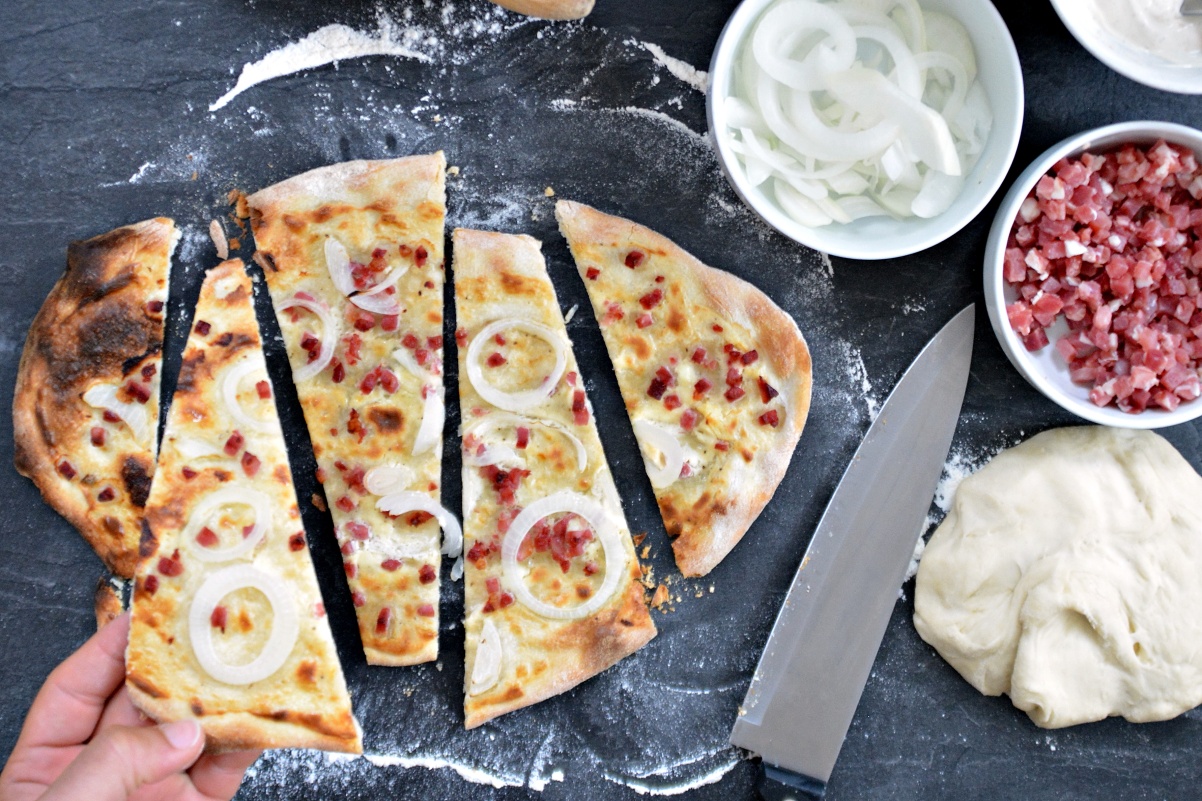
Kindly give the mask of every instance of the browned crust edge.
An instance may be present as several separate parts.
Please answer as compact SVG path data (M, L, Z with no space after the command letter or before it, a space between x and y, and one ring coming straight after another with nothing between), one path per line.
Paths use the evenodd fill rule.
M496 4L510 10L530 16L553 20L571 20L585 18L593 9L595 0L490 0Z
M94 595L94 609L98 630L111 622L123 612L124 608L121 597L114 587L110 578L105 575L98 579Z
M55 370L43 351L42 343L58 335L59 313L66 308L75 308L84 300L76 295L90 286L89 278L104 278L131 246L139 250L162 246L165 239L169 256L178 232L170 218L153 218L99 235L91 239L69 244L67 270L51 290L30 327L19 364L13 398L14 467L37 486L45 502L76 527L112 572L123 578L132 577L138 556L136 548L123 548L110 533L88 515L88 506L74 489L65 489L58 475L51 448L43 437L38 410L38 390ZM162 326L156 344L162 349ZM153 470L154 456L152 452L149 456Z
M740 493L726 513L716 519L707 535L684 533L672 543L678 567L685 576L701 576L710 572L736 545L762 511L784 477L807 418L811 402L812 364L809 348L794 320L761 290L730 273L709 267L667 238L643 226L572 201L559 200L555 208L561 231L575 252L576 243L611 242L635 242L660 251L698 278L709 301L720 314L757 334L760 355L769 361L775 374L785 382L785 394L790 400L784 433L775 446L757 457L758 479L747 492ZM586 265L576 260L582 279Z

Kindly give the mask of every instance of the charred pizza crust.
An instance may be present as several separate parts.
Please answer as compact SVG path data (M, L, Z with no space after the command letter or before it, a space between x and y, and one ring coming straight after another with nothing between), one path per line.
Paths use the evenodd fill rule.
M30 327L18 371L13 408L16 469L37 485L47 503L74 525L115 574L131 577L136 561L141 518L155 466L163 330L170 258L179 234L171 220L158 217L69 245L66 273L53 288ZM100 386L109 386L145 420L139 436L117 416L83 400L86 392Z
M158 468L147 506L133 596L126 685L134 705L159 722L193 717L203 726L210 751L294 746L360 753L361 741L310 558L252 303L252 286L240 260L232 260L210 270L203 285L162 444ZM273 643L274 636L295 626L295 636ZM253 677L245 675L258 661L270 664ZM244 583L248 574L260 583Z
M668 239L640 225L571 201L558 201L556 213L594 307L631 418L645 456L654 451L647 430L674 438L686 449L687 458L679 478L668 477L652 483L681 573L695 577L710 572L743 536L774 493L783 478L802 431L810 405L812 370L809 350L794 320L759 289L728 273L707 266Z
M293 367L294 377L344 561L366 657L370 664L407 665L435 660L438 652L439 524L427 514L391 516L378 509L372 470L404 470L409 479L394 489L421 493L437 504L440 500L442 439L442 338L444 269L445 157L440 153L384 161L355 161L319 168L255 193L248 200L258 253ZM356 306L334 285L325 251L328 239L344 248L365 290L403 268L394 290L376 296L396 299L397 314L379 314ZM310 308L292 305L298 297L319 303L329 311L338 330L332 337ZM334 339L331 360L311 377L301 372L317 361L327 339ZM420 433L427 413L436 428Z
M537 241L529 237L456 229L453 239L464 449L465 610L465 726L471 729L497 716L554 696L601 672L648 642L657 633L647 608L641 571L554 292ZM591 598L612 568L596 536L573 554L563 541L518 550L518 576L505 570L502 555L505 536L517 510L562 490L577 493L600 505L623 558L614 593L593 613L574 619L553 619L524 604L512 582L522 580L537 599L564 610ZM500 409L482 397L472 379L467 360L474 339L482 336L480 355L490 379L515 381L522 386L545 386L546 400L518 414ZM539 385L549 360L546 342L523 334L521 326L495 333L481 332L493 323L506 327L509 320L535 324L561 339L565 357L560 377L553 386ZM495 632L496 676L477 683L486 625ZM521 464L497 461L521 451ZM535 527L526 542L538 543Z

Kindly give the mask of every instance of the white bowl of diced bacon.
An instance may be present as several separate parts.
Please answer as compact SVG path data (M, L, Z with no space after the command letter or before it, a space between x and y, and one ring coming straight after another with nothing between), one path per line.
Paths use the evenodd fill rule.
M1047 151L1019 176L1001 205L988 239L985 267L987 305L994 331L1010 360L1031 384L1064 408L1094 423L1131 428L1160 428L1202 417L1202 209L1202 131L1176 124L1143 121L1110 125L1073 136Z

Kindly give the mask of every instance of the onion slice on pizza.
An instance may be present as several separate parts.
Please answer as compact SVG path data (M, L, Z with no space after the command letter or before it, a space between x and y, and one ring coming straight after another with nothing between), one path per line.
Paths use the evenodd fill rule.
M602 671L647 643L657 633L647 608L640 567L553 288L537 241L529 237L456 229L453 239L462 428L465 549L465 724L469 729L501 714L530 705L564 691Z
M310 556L252 303L252 285L241 261L231 260L212 268L204 280L187 344L147 506L134 587L126 685L133 703L158 722L194 717L203 727L210 750L299 747L359 753L361 741Z
M707 266L664 237L640 225L578 203L558 201L556 214L594 308L681 572L687 576L706 575L730 552L762 511L783 478L808 416L811 392L811 359L805 340L792 318L756 287L728 273Z

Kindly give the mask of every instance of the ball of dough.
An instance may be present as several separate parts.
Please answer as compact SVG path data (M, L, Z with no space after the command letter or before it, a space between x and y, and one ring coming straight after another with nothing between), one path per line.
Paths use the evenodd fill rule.
M1120 715L1133 722L1166 720L1202 703L1202 478L1169 442L1152 432L1082 426L1048 431L1002 453L958 486L950 513L930 539L917 574L914 623L920 635L972 685L986 695L1005 694L1040 727L1058 728Z

